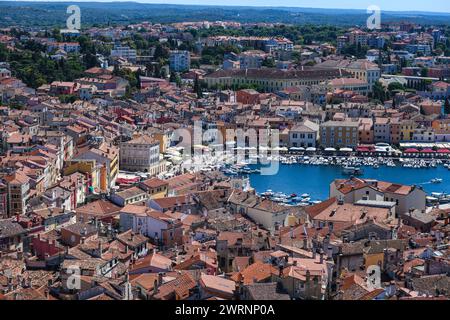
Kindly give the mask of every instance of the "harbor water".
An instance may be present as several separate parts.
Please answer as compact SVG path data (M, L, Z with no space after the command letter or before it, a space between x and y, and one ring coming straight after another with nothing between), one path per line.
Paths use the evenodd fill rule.
M309 194L312 200L326 200L329 196L329 187L331 182L336 179L340 179L349 178L349 175L343 174L341 166L322 166L298 164L290 165L280 164L277 175L261 175L257 173L250 174L250 185L259 193L263 193L269 189L287 194ZM365 179L373 179L395 183L409 185L415 185L420 186L429 194L433 192L444 193L450 193L450 170L443 166L439 166L435 168L407 168L399 166L395 167L382 167L378 169L368 166L362 166L363 174L357 177ZM443 182L435 184L430 181L436 178L440 178Z

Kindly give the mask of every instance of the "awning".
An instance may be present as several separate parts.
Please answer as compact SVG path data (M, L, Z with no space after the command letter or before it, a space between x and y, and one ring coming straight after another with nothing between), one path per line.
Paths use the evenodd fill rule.
M350 148L340 148L340 150L338 151L343 152L351 152L354 150Z
M337 150L334 148L325 148L324 151L329 152L334 152Z
M306 150L306 151L315 152L317 149L313 147L308 147Z
M450 154L450 150L448 149L440 149L436 151L438 152L436 153L446 154Z
M404 153L419 153L419 150L412 148L405 150Z
M435 153L435 151L431 149L424 149L419 152L423 153Z

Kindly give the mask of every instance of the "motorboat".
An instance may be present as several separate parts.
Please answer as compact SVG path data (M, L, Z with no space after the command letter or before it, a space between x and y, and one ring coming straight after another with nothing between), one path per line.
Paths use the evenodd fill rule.
M363 174L363 170L357 167L345 166L343 168L343 173L349 175L361 175Z

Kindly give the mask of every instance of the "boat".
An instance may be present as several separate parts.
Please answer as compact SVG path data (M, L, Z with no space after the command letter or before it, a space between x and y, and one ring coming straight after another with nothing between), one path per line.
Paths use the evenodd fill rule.
M363 174L363 170L357 167L345 166L343 168L343 172L344 174L353 175L361 175Z
M381 167L377 164L376 164L372 167L375 169L379 169Z
M443 179L439 178L435 178L430 181L430 182L434 184L438 184L443 182Z
M301 196L304 200L304 198L308 198L311 196L309 194L305 193L306 194L302 194Z
M290 195L290 198L296 198L297 196L297 194L293 193Z
M288 197L287 195L281 192L278 192L274 194L274 198L275 197L283 199L287 199Z

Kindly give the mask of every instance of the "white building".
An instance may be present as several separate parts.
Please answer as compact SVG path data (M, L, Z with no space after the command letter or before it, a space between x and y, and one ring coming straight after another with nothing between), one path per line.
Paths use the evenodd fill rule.
M316 147L317 138L319 130L319 125L316 124L308 120L307 120L300 124L295 126L290 129L289 134L289 147Z
M147 172L153 176L159 174L163 169L161 164L160 166L159 142L146 135L143 135L130 141L126 142L120 144L120 169L125 170Z
M127 46L123 46L117 45L111 51L111 57L115 57L116 58L120 57L128 60L132 62L135 62L136 60L137 53L135 49L131 49L131 48Z
M180 51L176 50L178 51L172 51L170 54L169 60L170 64L170 70L176 72L180 72L189 71L190 69L190 64L191 62L190 57L190 53L187 51Z
M427 128L421 127L423 128L418 128L414 130L413 135L413 141L416 142L435 142L435 138L436 139L434 130L431 128Z
M345 69L353 74L354 77L360 80L367 82L369 86L370 90L372 90L373 85L380 79L381 75L381 70L377 65L366 60L358 60L349 64Z
M241 53L239 56L240 69L257 69L261 68L263 62L266 56L267 55L263 52L258 51L256 50L252 50L254 51L249 51Z
M11 71L5 68L0 68L0 79L7 78L11 77Z
M335 180L330 185L330 198L335 197L336 199L345 203L352 203L354 204L361 200L386 201L396 203L395 212L398 214L409 212L410 209L424 210L426 207L426 194L420 187L414 186L410 186L387 182L374 180L367 180L356 178L352 178L347 180Z

